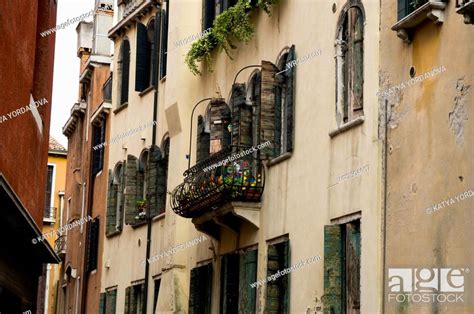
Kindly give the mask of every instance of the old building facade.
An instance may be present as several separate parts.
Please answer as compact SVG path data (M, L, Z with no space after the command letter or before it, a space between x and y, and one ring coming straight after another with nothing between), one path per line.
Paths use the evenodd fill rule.
M386 175L385 242L385 299L384 313L470 313L474 311L474 287L471 273L474 262L473 241L474 167L472 160L474 149L473 99L472 86L474 79L474 50L472 17L474 6L473 1L437 2L421 2L398 1L398 9L395 2L382 2L380 64L381 68L379 102L384 111L380 121L387 121L387 144L384 155L387 171ZM409 288L411 281L414 285L413 291Z
M105 34L112 24L113 11L109 1L99 0L95 2L93 22L80 22L77 28L78 40L77 55L80 59L79 100L71 107L71 115L63 128L63 132L68 138L68 158L66 191L65 195L66 209L63 219L65 244L61 281L59 313L91 313L99 311L99 294L101 282L103 239L100 235L104 233L105 213L107 186L108 148L109 128L108 123L111 106L110 42Z
M0 143L0 208L2 215L0 222L0 312L5 313L35 312L37 308L37 294L43 263L58 263L59 259L48 242L37 243L32 240L42 235L43 217L48 151L55 41L54 35L42 39L38 33L55 25L57 4L54 0L40 0L32 3L27 1L11 2L1 2L0 7L0 31L2 38L0 45L2 52L0 56Z

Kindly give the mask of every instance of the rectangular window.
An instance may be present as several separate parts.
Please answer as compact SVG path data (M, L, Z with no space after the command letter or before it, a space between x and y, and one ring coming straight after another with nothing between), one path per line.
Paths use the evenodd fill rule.
M276 280L268 281L266 285L266 300L265 313L281 313L285 314L289 313L289 275L288 275L278 277ZM290 262L289 249L289 240L287 240L279 243L268 245L267 277L268 277L289 267Z
M140 284L133 285L131 286L126 288L125 305L125 313L132 314L139 314L143 313L144 291L145 287L144 282Z
M115 314L116 312L116 303L117 289L112 289L114 290L109 290L104 293L101 293L100 296L99 313L102 314Z
M258 251L256 250L249 250L245 252L228 254L222 256L221 273L221 313L225 314L230 313L255 313L256 309L256 289L251 286L257 279L256 279Z
M53 204L52 202L53 196L53 184L54 166L52 165L48 165L47 170L47 180L45 198L44 218L50 219L54 219L53 214L52 208Z
M328 311L336 313L360 313L360 269L361 247L360 220L355 220L345 224L337 225L326 225L324 231L324 288L325 302L324 306Z
M197 267L191 270L190 290L189 299L189 314L211 314L211 303L212 281L212 262L203 266Z
M169 14L169 6L170 0L166 0L166 10L162 10L162 29L161 42L160 55L160 73L159 78L162 79L166 76L167 70L167 61L168 41L168 36Z
M97 269L98 250L99 238L99 219L97 216L90 224L90 229L88 234L87 245L87 251L86 272L90 272Z
M154 280L154 298L153 309L153 313L156 313L156 309L158 301L159 292L161 283L161 279L159 278Z
M102 121L100 126L93 125L93 129L92 152L92 173L94 176L102 170L103 166L105 147L104 145L105 141L105 121L106 120Z

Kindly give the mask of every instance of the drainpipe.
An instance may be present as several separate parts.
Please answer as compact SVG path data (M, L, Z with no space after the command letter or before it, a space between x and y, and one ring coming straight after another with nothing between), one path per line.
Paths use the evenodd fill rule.
M385 299L386 289L385 285L386 279L386 247L387 237L386 235L387 225L386 221L387 217L387 210L388 180L387 182L388 176L388 105L388 101L385 97L384 101L385 105L384 120L384 141L383 170L384 181L383 210L383 257L382 268L383 272L382 279L382 306L381 313L384 313L385 305Z
M145 269L144 298L142 306L142 313L147 313L148 290L149 282L149 275L150 269L148 261L150 257L151 246L152 224L152 218L150 214L149 202L147 202L146 210L147 226L146 254L145 265ZM154 66L155 80L154 93L153 116L152 139L151 145L156 145L157 120L158 108L158 103L159 75L159 70L158 61ZM158 40L158 33L159 32L155 31L154 41L157 48L160 47L160 43ZM158 3L157 8L158 11L161 11L161 7ZM155 49L156 53L160 54L160 49Z

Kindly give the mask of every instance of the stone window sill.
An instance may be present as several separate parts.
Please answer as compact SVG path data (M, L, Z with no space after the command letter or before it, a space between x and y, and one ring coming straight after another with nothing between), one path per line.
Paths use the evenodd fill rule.
M147 94L151 91L154 90L154 85L152 85L148 87L139 93L139 96L142 97Z
M469 0L471 1L467 1L460 6L460 7L456 9L456 13L461 14L464 16L464 23L467 24L474 24L474 0Z
M430 0L408 15L397 22L391 29L397 32L397 36L407 43L411 42L410 30L416 27L426 20L432 20L436 24L440 24L444 22L444 10L447 6L446 2Z
M290 158L291 158L292 154L291 152L286 152L279 156L272 159L267 162L267 167L271 167L284 161Z
M115 231L114 231L108 234L106 234L107 239L108 238L111 238L120 234L123 231L120 229Z
M329 132L329 136L332 138L339 134L340 134L346 131L363 123L365 119L364 120L364 116L360 116L344 124L343 124L336 129Z
M113 111L114 113L115 114L116 114L128 107L128 102L125 103L121 105Z

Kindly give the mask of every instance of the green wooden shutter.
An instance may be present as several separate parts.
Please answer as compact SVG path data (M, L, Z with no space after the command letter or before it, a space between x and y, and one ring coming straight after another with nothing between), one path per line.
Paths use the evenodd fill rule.
M125 300L124 313L127 314L132 314L131 309L131 292L132 286L131 288L130 286L125 289ZM134 312L133 314L135 314Z
M168 48L168 34L169 12L169 1L171 0L167 0L166 3L166 11L162 9L162 23L163 27L162 28L161 45L160 54L161 54L160 61L160 79L164 78L166 76L167 70L167 54L164 52L167 52Z
M352 36L351 41L353 69L352 74L352 84L351 88L353 95L353 99L352 106L353 116L357 116L362 114L363 104L363 84L364 80L363 73L363 69L364 65L363 60L363 20L362 13L359 8L352 8L349 13L352 17L351 19L353 24L351 27L352 29L351 34Z
M115 314L116 312L116 304L117 290L112 290L108 292L107 291L106 314Z
M240 256L237 254L227 254L222 256L221 273L221 304L220 313L225 314L240 313L238 312L239 306L239 266Z
M355 221L350 223L346 224L346 234L345 253L346 269L345 274L346 300L346 307L348 312L360 312L360 269L361 247L360 221Z
M148 68L149 64L149 53L147 35L147 30L146 26L141 23L137 23L136 54L136 61L135 84L135 91L142 91L148 87L149 83L149 77L150 69Z
M125 197L124 209L125 213L125 224L132 224L136 222L135 217L138 213L136 201L137 191L137 182L138 162L136 157L132 155L128 155L127 158L126 168L125 191L124 193Z
M159 179L159 163L162 158L161 150L158 146L152 145L149 150L147 166L147 173L146 177L147 181L147 205L149 208L150 216L154 217L158 215L160 210L159 205L158 187Z
M407 16L409 11L408 12L408 7L410 0L398 0L398 20L400 20Z
M202 299L204 302L203 309L205 314L210 314L211 312L211 308L212 286L212 282L213 274L212 263L210 263L203 266L202 267L201 276L201 280L202 280L205 293Z
M120 187L119 185L118 187L119 191L118 195L121 199L121 205L119 208L119 227L118 225L119 230L122 230L125 204L125 196L124 191L126 180L126 176L127 162L123 162L121 173Z
M214 99L209 103L210 109L210 152L215 153L223 148L224 140L224 123L222 123L223 118L229 116L229 108L223 99Z
M108 175L108 196L107 203L106 226L106 233L107 235L112 233L116 231L116 210L117 202L116 198L117 194L117 187L118 186L113 183L113 174L112 170L109 170Z
M326 225L324 228L324 295L323 299L324 305L324 314L342 313L343 309L342 291L344 286L343 279L343 252L341 227L338 225Z
M99 304L99 314L106 314L105 310L106 310L105 304L106 300L106 293L100 293Z
M232 86L232 93L230 103L232 110L232 144L238 146L252 146L252 109L250 106L246 106L245 99L246 89L245 84L237 83Z
M167 187L168 173L169 155L169 151L164 151L161 159L159 160L158 165L157 180L158 178L157 187L157 194L158 214L164 213L166 208Z
M191 270L190 290L189 297L189 314L211 314L211 304L212 282L212 263L199 267L195 268Z
M240 272L239 289L240 293L239 300L239 313L256 313L256 293L257 289L249 285L257 281L257 270L258 250L252 250L246 252L240 256Z
M191 269L190 278L190 282L189 303L189 314L196 314L200 312L198 312L199 306L198 301L198 268L193 268L195 269Z
M296 67L291 67L285 72L286 80L285 111L286 109L286 133L286 151L290 152L293 151L294 123L294 105L295 71ZM295 51L295 47L293 44L290 49L286 60L286 64L291 64L296 58Z
M280 70L273 64L267 61L262 61L261 94L260 117L260 134L259 139L260 143L271 142L271 144L260 150L260 155L264 158L271 158L275 157L275 121L276 117L275 109L276 111L275 100L276 88L277 84L275 76Z
M289 313L289 274L280 277L275 280L267 282L266 287L266 305L265 307L266 313L281 313L285 314ZM289 267L290 262L289 245L289 240L268 246L267 277L272 275Z
M129 85L129 81L130 59L130 45L128 40L124 40L121 47L121 59L122 63L121 84L121 93L120 104L124 104L124 103L128 102Z

